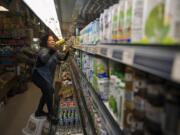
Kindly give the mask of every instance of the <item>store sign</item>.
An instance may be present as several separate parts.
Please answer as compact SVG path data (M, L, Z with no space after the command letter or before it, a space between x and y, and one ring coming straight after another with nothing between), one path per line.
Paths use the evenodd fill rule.
M62 38L62 35L59 22L56 11L54 1L52 0L23 0L33 11L44 23L45 24L51 29L58 38Z

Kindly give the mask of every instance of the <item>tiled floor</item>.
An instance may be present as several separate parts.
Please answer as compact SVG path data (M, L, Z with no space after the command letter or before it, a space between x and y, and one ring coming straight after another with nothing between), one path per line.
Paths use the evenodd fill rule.
M35 111L38 104L41 93L40 91L34 84L30 83L28 85L28 89L25 93L21 94L19 94L13 97L8 99L8 102L4 110L0 112L0 135L22 135L22 128L24 128L29 117L31 113L32 113Z

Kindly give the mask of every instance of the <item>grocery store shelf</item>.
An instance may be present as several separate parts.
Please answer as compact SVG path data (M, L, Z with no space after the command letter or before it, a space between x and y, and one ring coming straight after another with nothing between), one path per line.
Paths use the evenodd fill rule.
M87 107L83 94L81 90L80 82L79 81L79 77L77 80L76 72L72 66L70 66L70 69L71 73L74 86L77 92L78 100L79 100L78 104L79 104L81 109L80 110L81 113L79 113L83 115L83 122L86 122L83 124L82 123L83 127L83 131L84 129L85 128L86 132L85 130L85 133L88 135L96 135L95 128L93 122L91 118L90 113L87 108ZM87 126L85 127L84 126L84 124Z
M100 44L101 45L92 46L88 46L82 45L84 46L77 46L73 48L95 55L99 55L118 62L128 65L149 73L156 75L160 77L180 83L180 77L176 74L179 73L180 65L177 61L179 61L180 49L180 45L167 46L159 45L140 45L136 44L130 45L124 44L120 45Z
M83 83L85 83L86 89L88 89L91 96L95 105L96 105L99 113L105 124L105 126L108 132L108 134L113 135L122 135L123 133L120 128L118 124L109 111L103 102L99 97L90 83L86 78L85 76L79 68L73 59L71 59L71 68L72 66L73 70L76 70L79 75L84 81Z

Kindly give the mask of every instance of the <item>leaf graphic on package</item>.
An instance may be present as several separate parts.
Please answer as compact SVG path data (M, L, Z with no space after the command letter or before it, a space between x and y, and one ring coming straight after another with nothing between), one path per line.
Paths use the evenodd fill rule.
M158 41L162 39L162 36L163 38L166 34L167 36L167 31L164 24L164 5L165 4L161 3L159 4L153 8L149 15L147 21L146 19L145 30L145 34L148 39L156 39L156 41Z

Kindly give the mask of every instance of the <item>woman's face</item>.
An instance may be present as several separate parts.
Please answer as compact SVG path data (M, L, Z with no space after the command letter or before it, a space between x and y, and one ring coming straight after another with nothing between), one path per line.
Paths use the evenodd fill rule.
M49 36L47 41L47 45L49 49L50 48L54 50L56 50L54 37L53 36Z

